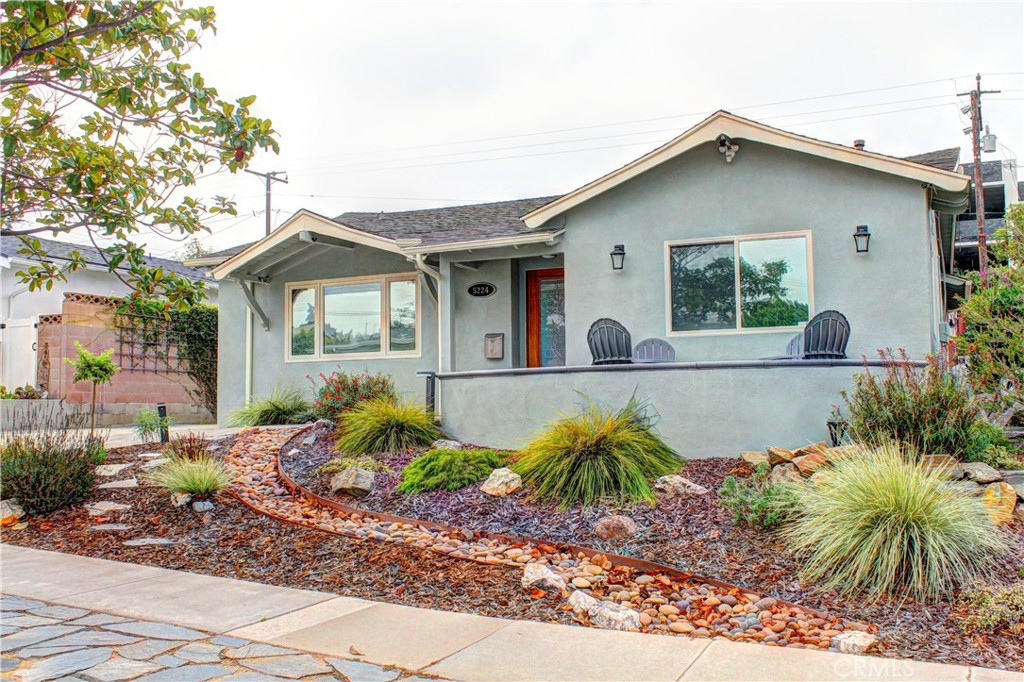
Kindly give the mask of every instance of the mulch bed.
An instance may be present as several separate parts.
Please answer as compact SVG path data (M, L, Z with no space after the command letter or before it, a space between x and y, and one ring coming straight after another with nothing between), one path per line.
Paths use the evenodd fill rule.
M342 502L367 509L482 531L563 541L670 565L682 570L709 576L819 610L874 623L887 646L882 655L961 664L1024 670L1024 638L1010 633L986 637L968 637L960 630L955 605L945 601L892 603L870 603L829 593L818 593L798 580L800 563L772 534L735 525L730 513L719 505L716 492L726 475L737 470L738 460L729 458L690 460L681 474L713 492L703 496L648 505L607 506L561 511L554 506L530 502L521 494L495 499L470 486L458 491L411 495L394 492L401 471L417 453L399 453L377 457L395 473L377 475L375 491L363 498L338 497ZM311 472L333 456L328 439L320 439L315 446L299 446L297 440L281 448L282 454L298 446L301 454L281 457L284 470L299 484L330 498L329 476L317 477ZM1024 524L1017 523L1009 529L1011 549L992 566L991 582L1007 585L1019 580L1024 560ZM597 519L616 512L633 517L641 531L626 541L602 541L592 533Z
M90 517L81 506L30 519L28 529L4 532L5 543L296 588L316 590L417 607L571 624L571 615L563 610L561 600L531 599L519 585L519 572L507 568L483 566L424 551L376 542L359 541L285 524L252 511L234 499L221 499L213 512L197 513L189 507L173 509L168 495L148 486L131 489L95 490L89 501L108 500L132 505L131 509L108 518ZM135 462L137 453L158 450L151 445L111 451L107 463ZM125 548L123 540L143 537L167 537L178 545ZM88 527L103 522L128 523L134 528L127 532L89 532ZM139 473L134 469L124 471L125 477Z

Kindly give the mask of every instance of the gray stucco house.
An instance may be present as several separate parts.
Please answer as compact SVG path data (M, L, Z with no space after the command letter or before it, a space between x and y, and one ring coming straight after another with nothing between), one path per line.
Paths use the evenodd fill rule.
M451 436L508 448L580 401L579 392L618 405L634 393L651 400L661 416L659 430L687 457L729 454L770 444L796 445L824 438L826 416L854 372L881 347L902 347L915 359L940 350L952 286L953 219L966 205L969 181L948 154L902 159L793 134L720 111L663 146L563 196L393 213L346 213L333 219L301 210L270 235L214 266L213 276L233 283L220 287L220 415L227 415L250 395L262 395L282 384L306 384L305 375L334 369L387 371L407 394L423 396L425 371L437 373L437 411ZM635 342L650 336L666 339L677 352L673 364L592 366L586 335L590 324L606 316L627 326ZM810 317L828 308L844 312L852 328L847 361L771 361ZM858 254L852 234L866 224L871 234L868 252ZM614 269L610 254L620 244L626 252L621 269Z

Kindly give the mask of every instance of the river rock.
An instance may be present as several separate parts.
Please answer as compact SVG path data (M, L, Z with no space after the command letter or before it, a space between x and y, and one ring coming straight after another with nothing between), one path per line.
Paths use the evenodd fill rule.
M440 449L460 450L464 449L464 444L456 440L446 439L438 439L433 442L430 447L431 450Z
M1001 481L986 486L982 497L982 502L987 508L993 522L998 525L1008 523L1013 519L1014 510L1017 503L1017 494L1013 487Z
M654 491L666 497L681 497L685 498L707 494L709 490L679 475L669 475L660 477L654 481L653 486Z
M9 499L0 501L0 525L7 526L15 524L25 513L22 507L14 499Z
M374 490L375 480L374 472L356 467L352 467L334 475L331 479L330 484L331 489L335 494L339 492L356 497L364 497Z
M877 646L878 642L877 637L867 632L856 630L847 630L832 637L830 642L832 647L841 653L856 654L864 654L869 652Z
M982 484L991 483L1002 479L1001 474L992 467L982 462L966 462L959 465L966 478Z
M538 564L533 563L526 564L522 576L521 583L524 589L539 589L549 592L555 591L563 593L567 590L567 585L563 577L548 567Z
M522 485L522 477L507 467L503 467L493 470L485 482L481 485L480 490L485 494L497 497L502 497L510 494L519 489Z
M215 506L213 502L208 500L198 500L192 502L192 509L196 512L203 512L212 511Z
M622 515L611 515L601 519L594 525L594 532L601 540L620 539L627 538L636 534L637 530L637 524L632 518Z

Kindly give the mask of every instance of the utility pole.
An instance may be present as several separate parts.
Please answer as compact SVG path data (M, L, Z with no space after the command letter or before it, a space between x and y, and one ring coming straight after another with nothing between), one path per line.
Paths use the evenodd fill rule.
M970 103L971 129L974 165L973 181L975 194L975 203L978 232L979 269L982 273L983 283L987 283L987 236L985 230L985 205L981 164L981 141L982 127L981 98L982 94L998 93L998 90L981 90L981 76L976 74L976 88L968 93L958 93L958 96L970 95Z
M266 216L266 228L265 226L266 235L269 236L272 228L271 199L271 186L273 182L281 182L288 185L286 171L273 171L266 173L261 173L247 169L243 169L248 173L265 178L266 194L265 210ZM285 175L284 179L277 177L279 175Z

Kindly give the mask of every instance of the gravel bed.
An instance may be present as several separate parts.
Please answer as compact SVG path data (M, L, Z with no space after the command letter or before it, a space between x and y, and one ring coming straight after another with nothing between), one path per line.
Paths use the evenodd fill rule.
M646 559L735 584L808 607L874 623L880 627L879 635L888 645L881 655L990 667L1024 670L1024 638L1011 633L969 638L959 629L956 605L946 602L871 603L826 592L818 593L798 580L800 562L771 534L736 526L729 512L719 505L715 491L729 472L747 473L738 459L713 458L688 461L681 474L712 491L709 495L667 502L624 506L607 505L561 511L554 506L530 502L521 492L505 498L491 498L472 486L456 491L410 495L394 492L402 470L417 453L406 452L379 456L395 473L377 475L375 491L360 499L337 495L338 500L361 508L482 531L569 542L619 554ZM301 437L282 447L282 454L298 447L300 453L281 458L285 471L301 485L330 498L329 476L317 477L311 472L334 455L326 438L311 446L301 444ZM993 565L990 580L999 585L1019 581L1024 559L1024 524L1017 523L1008 530L1011 549ZM595 521L611 513L625 514L635 519L641 532L626 541L602 541L592 533Z
M81 506L30 519L28 528L20 531L4 530L5 543L290 587L315 590L418 607L547 622L573 623L561 600L533 599L519 585L520 572L508 568L483 566L424 551L369 541L359 541L285 524L252 511L232 498L218 500L213 512L197 513L189 507L173 508L167 494L145 485L132 489L95 490L88 502L108 500L132 505L130 510L104 517L91 517ZM135 454L158 450L150 445L111 451L106 463L139 462ZM125 547L123 541L142 537L174 539L174 545ZM91 532L88 527L104 523L129 524L132 530L117 532ZM138 467L123 471L124 477L137 474Z

